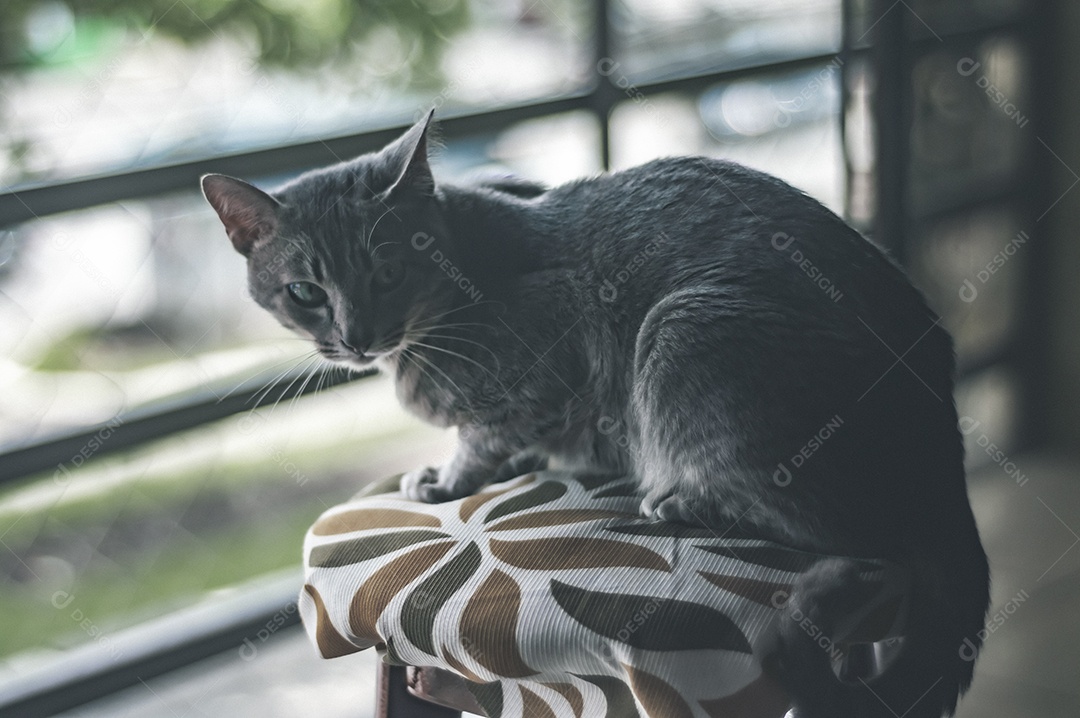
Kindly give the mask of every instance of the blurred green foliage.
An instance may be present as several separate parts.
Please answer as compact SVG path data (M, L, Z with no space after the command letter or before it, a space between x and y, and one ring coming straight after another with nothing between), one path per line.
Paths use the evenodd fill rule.
M0 635L0 662L21 651L60 649L87 642L92 636L50 601L55 590L62 589L77 597L76 607L106 634L199 601L208 591L236 584L281 569L299 569L305 532L320 513L379 476L366 470L388 442L399 442L415 436L419 451L425 451L423 434L397 429L362 437L332 450L322 447L290 450L288 462L296 471L285 471L270 449L261 459L247 460L220 457L193 469L154 468L154 448L104 460L117 466L132 461L149 461L144 477L80 495L76 492L52 504L17 511L0 509L0 533L9 549L0 558L0 613L7 621ZM79 566L68 581L51 574L41 557L61 557ZM207 433L231 430L236 418L200 431Z
M418 85L438 82L438 58L448 39L468 22L467 0L1 0L0 5L0 67L7 71L85 57L88 46L120 34L133 32L137 39L152 34L167 36L191 47L219 37L250 43L253 56L264 65L299 69L354 56L362 48L390 54Z

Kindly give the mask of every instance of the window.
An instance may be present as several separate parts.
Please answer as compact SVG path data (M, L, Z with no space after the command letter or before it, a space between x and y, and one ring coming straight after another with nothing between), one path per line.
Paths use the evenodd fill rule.
M1022 92L1035 64L1022 2L885 3L867 0L684 0L540 0L280 3L281 13L247 16L239 3L120 3L98 14L61 0L39 0L0 11L3 30L0 163L0 367L0 610L7 618L0 636L0 700L39 712L72 706L252 639L270 621L289 623L301 537L316 515L370 479L444 457L454 438L404 416L385 380L328 372L245 296L243 265L196 191L198 174L215 170L267 183L380 146L424 108L437 107L445 138L436 173L459 178L505 170L550 183L671 154L700 153L726 157L778 174L845 215L900 257L957 339L962 369L961 413L1000 443L1023 439L1005 419L1036 392L1019 353L1028 345L1028 243L1037 231L1036 168L1050 160L1031 132L1035 100ZM200 616L187 630L136 630L171 615ZM88 672L64 661L80 649L95 652Z

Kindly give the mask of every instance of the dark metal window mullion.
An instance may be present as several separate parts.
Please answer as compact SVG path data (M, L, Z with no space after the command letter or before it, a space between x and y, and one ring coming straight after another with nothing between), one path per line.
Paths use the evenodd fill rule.
M912 51L908 36L908 13L893 10L894 0L873 0L874 17L880 18L873 28L874 40L871 52L874 85L875 171L873 237L876 242L890 251L898 262L904 263L908 248L911 109L912 99Z
M839 87L840 104L839 111L839 138L843 164L844 180L844 194L843 209L845 219L851 219L851 189L854 173L847 142L847 113L851 100L850 90L852 50L851 34L853 26L852 21L854 15L853 0L841 0L841 35Z
M129 449L241 413L372 376L376 373L371 370L346 375L330 372L319 382L300 382L306 371L295 370L267 384L259 377L231 390L219 393L210 389L195 391L173 400L164 400L156 404L123 412L105 422L20 445L4 447L0 455L0 486L43 472L55 471L58 479L66 480L66 471L76 468L73 459L58 464L56 457L82 457L77 466ZM92 458L83 456L87 447L93 447Z
M609 171L611 164L610 115L616 103L615 89L610 80L601 70L603 63L611 62L611 39L610 8L608 0L594 0L593 66L589 69L594 81L590 99L591 109L596 118L600 132L600 148L602 170Z
M1052 309L1054 248L1049 242L1061 243L1062 239L1051 235L1050 203L1055 196L1054 174L1062 169L1057 159L1041 138L1046 137L1053 144L1055 135L1061 137L1061 130L1048 121L1060 109L1056 104L1062 91L1056 70L1061 59L1055 46L1061 43L1062 35L1055 25L1063 11L1054 0L1035 0L1028 9L1028 15L1020 30L1020 41L1030 56L1029 74L1032 81L1033 128L1026 136L1021 198L1023 218L1031 229L1032 243L1023 268L1016 327L1010 338L1016 349L1011 366L1018 380L1020 400L1016 448L1027 449L1042 446L1051 441L1051 429L1055 416L1052 380L1055 374L1052 364Z

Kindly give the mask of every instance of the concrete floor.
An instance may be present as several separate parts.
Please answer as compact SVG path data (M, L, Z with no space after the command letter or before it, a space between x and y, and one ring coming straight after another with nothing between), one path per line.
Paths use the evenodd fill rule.
M959 718L1075 718L1080 715L1080 484L1080 461L1048 456L1014 457L1018 473L1027 480L1020 485L1017 476L996 465L971 473L969 489L993 572L993 605L988 626L993 627L980 658L973 687L960 705ZM366 718L373 715L375 655L370 651L329 661L317 658L302 631L290 631L265 645L254 659L246 662L231 652L72 712L67 716L125 718L153 715L279 718L310 714L314 705L325 718Z
M988 628L994 629L987 639L976 670L976 678L957 715L963 718L1009 718L1034 715L1043 718L1075 718L1080 715L1080 462L1059 457L1023 456L1013 459L1027 481L1021 486L998 465L974 473L970 480L970 494L992 569L992 605Z

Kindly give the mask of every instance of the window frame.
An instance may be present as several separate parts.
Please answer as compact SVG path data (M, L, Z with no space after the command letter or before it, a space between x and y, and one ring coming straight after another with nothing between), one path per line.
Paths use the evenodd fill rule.
M875 174L874 239L902 262L913 242L912 231L917 220L908 203L912 63L918 52L940 42L964 47L999 33L1018 37L1032 57L1031 68L1035 78L1048 63L1036 39L1040 13L1030 9L1006 21L927 38L913 33L911 18L890 0L869 0L873 16L880 17L870 42L856 44L849 41L856 0L842 0L842 45L838 53L824 53L636 84L635 91L646 97L672 92L696 93L717 83L825 65L839 56L842 61L840 130L843 134L852 60L867 60L877 87L901 88L900 92L879 93L875 109ZM400 134L403 126L366 129L355 134L66 181L40 183L0 191L0 227L9 227L48 215L194 188L201 174L213 171L242 176L258 176L299 171L378 149ZM241 645L276 616L293 628L299 623L298 611L282 612L296 601L279 593L252 597L248 604L196 621L184 635L160 635L129 651L120 661L101 659L95 666L61 669L0 698L0 712L25 716L52 715ZM294 376L284 376L256 402L262 386L243 385L221 395L204 388L159 405L132 410L105 422L27 443L0 447L0 488L56 468L58 457L69 456L108 426L112 435L94 459L128 449L296 395ZM610 167L610 115L628 96L599 68L602 60L613 56L609 0L594 0L593 63L589 88L568 96L438 118L445 138L451 139L495 131L520 121L580 110L590 111L600 128L600 151L604 169ZM1031 320L988 355L966 359L959 371L961 380L993 367L1008 366L1020 372L1026 419L1037 417L1040 361L1018 362L1021 347L1038 347L1045 323ZM1018 180L999 188L965 187L932 212L934 219L955 216L1005 200L1015 201L1033 215L1034 201L1046 187L1038 162L1030 149ZM1044 298L1027 288L1040 266L1033 260L1025 278L1021 317L1035 317ZM322 390L342 381L362 380L373 372L323 384ZM1021 440L1028 442L1040 434L1037 423Z

